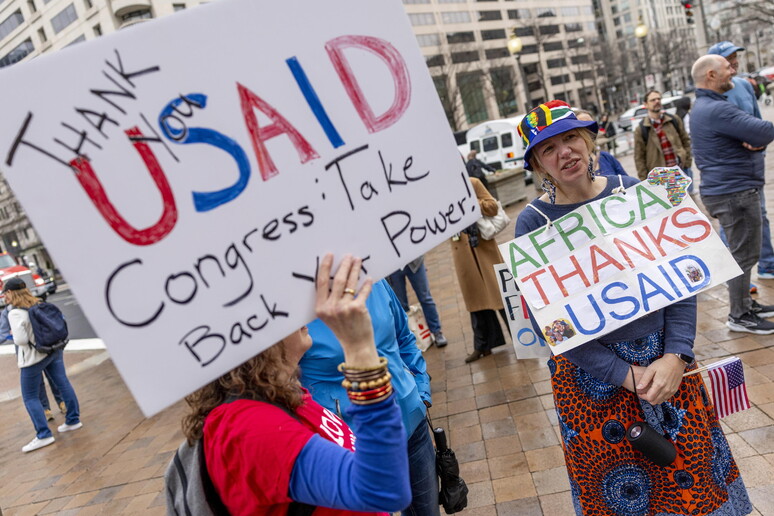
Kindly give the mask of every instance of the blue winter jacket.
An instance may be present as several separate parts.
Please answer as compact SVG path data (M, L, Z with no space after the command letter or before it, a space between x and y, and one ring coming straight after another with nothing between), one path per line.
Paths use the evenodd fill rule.
M711 90L696 89L696 100L690 116L691 138L692 151L697 165L701 171L701 196L722 195L762 187L765 181L764 176L765 169L763 152L747 150L742 144L745 142L755 147L765 146L774 141L774 125L770 122L759 119L743 111L729 101L722 95Z
M392 382L401 410L404 426L409 437L425 420L426 409L424 401L431 402L430 380L422 354L417 346L414 334L409 330L407 317L394 293L385 280L375 283L366 304L372 320L378 354L388 359ZM351 404L341 383L345 377L336 369L344 360L344 354L333 332L321 320L317 319L308 325L313 344L300 361L301 379L302 385L308 389L316 402L332 411L346 420L347 413L345 409Z

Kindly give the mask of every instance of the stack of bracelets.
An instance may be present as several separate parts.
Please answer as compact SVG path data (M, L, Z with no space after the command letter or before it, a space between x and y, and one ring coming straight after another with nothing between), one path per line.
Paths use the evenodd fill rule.
M339 372L343 373L345 380L343 380L342 385L347 391L349 399L353 404L366 405L377 403L389 397L393 390L391 383L391 375L388 370L387 366L388 362L385 357L380 357L378 366L366 368L353 367L349 366L345 363L340 364L338 368Z

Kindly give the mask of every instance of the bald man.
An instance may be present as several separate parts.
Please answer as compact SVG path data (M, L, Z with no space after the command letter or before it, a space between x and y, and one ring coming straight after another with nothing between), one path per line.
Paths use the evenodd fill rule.
M751 270L759 259L761 244L761 224L760 191L764 184L764 167L762 150L774 140L774 125L750 115L728 101L723 94L733 88L734 69L726 59L719 55L704 55L693 64L692 74L696 87L696 99L690 118L692 149L695 161L701 172L701 198L710 215L718 220L726 233L729 249L744 273L728 282L729 306L728 327L732 331L765 335L774 333L774 323L764 319L774 316L774 306L761 305L752 299L749 290Z

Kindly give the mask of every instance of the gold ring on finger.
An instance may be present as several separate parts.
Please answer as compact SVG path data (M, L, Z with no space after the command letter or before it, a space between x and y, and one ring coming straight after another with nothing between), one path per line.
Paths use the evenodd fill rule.
M349 294L355 296L356 292L354 289L350 288L345 288L343 291L344 294Z

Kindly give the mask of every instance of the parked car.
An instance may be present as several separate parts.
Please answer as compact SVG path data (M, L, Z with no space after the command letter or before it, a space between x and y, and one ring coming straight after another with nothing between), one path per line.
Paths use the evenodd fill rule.
M24 265L19 265L12 256L6 253L0 253L0 289L6 280L8 280L13 277L19 277L24 281L31 293L35 296L45 300L48 295L56 291L56 285L52 277L49 283L38 274L32 271ZM0 308L5 307L4 297L0 295Z

